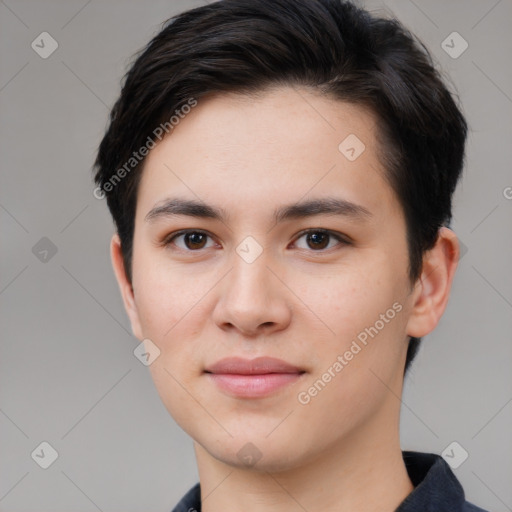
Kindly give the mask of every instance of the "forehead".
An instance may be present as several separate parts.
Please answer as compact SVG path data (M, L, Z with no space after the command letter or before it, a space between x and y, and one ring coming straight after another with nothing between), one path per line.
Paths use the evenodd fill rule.
M274 205L287 202L284 198L298 200L309 195L323 195L338 191L346 200L359 203L368 209L387 208L390 214L397 206L396 199L383 175L384 167L379 160L376 133L376 118L368 109L313 93L309 90L282 86L255 95L221 94L199 99L197 104L147 156L139 189L138 215L146 215L156 202L162 201L170 194L209 201L223 207L267 209L274 211Z

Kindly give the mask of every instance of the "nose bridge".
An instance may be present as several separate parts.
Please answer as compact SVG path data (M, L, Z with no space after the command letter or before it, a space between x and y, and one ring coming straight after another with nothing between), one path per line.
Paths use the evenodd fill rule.
M256 257L246 258L247 254L237 248L231 259L231 270L221 288L221 293L214 312L214 320L220 326L231 325L247 333L254 333L264 325L265 329L274 328L282 328L289 320L290 313L287 301L285 288L267 267L267 265L272 268L272 263L269 258L269 253L263 251ZM242 243L242 249L248 249ZM252 249L249 245L249 254Z
M246 309L248 304L260 305L268 299L273 292L273 283L271 283L272 274L267 267L269 263L268 253L263 253L253 260L249 260L245 259L244 255L237 254L233 255L232 262L233 268L228 279L228 284L226 292L226 296L238 301L240 308L245 304Z

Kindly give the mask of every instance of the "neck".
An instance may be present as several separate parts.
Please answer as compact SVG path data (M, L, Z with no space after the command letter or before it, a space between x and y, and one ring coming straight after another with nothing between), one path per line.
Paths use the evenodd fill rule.
M214 458L202 447L195 442L195 449L201 486L202 512L237 512L241 510L248 512L290 512L300 510L330 512L360 511L371 512L393 512L413 489L402 456L399 440L398 425L394 423L383 430L382 422L376 422L362 426L340 445L330 447L308 462L299 464L285 471L274 473L261 469L241 469L224 463Z

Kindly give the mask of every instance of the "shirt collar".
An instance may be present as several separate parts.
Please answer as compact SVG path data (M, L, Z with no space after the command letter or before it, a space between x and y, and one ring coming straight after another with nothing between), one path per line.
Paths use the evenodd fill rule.
M460 512L464 511L465 497L463 488L448 465L442 457L436 454L407 451L403 451L402 455L410 479L413 485L414 489L397 508L395 512L412 512L416 511L429 512Z

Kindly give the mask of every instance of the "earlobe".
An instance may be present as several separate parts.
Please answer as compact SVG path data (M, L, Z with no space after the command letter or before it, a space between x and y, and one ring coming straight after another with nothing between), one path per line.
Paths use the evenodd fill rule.
M407 335L415 337L422 337L434 330L445 310L449 298L451 287L459 259L459 245L458 240L454 232L448 228L442 227L439 231L435 246L424 254L422 272L413 292L413 302L412 309L407 326Z
M111 259L114 271L119 287L126 312L128 314L134 336L141 340L143 339L139 317L132 284L128 279L125 269L120 239L118 234L116 233L112 236L110 247Z

